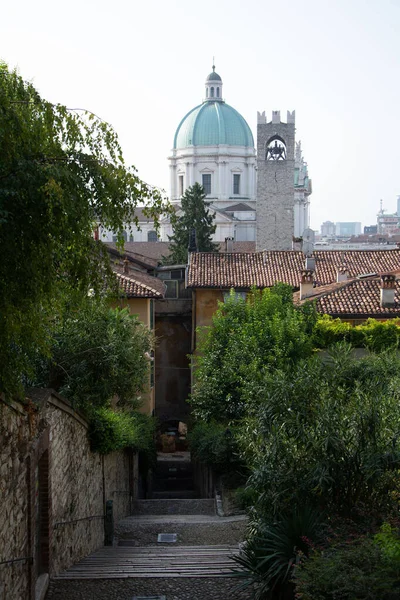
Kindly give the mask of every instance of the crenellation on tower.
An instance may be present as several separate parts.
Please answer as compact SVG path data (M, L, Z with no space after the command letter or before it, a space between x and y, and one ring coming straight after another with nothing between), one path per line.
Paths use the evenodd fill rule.
M277 124L281 122L280 115L280 111L272 111L272 122L273 124Z
M263 113L257 112L257 123L260 124L266 123L266 115L265 111L261 112Z

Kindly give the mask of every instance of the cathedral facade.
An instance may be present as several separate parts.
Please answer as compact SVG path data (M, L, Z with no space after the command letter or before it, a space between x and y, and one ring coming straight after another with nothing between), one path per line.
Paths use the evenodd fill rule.
M223 100L223 80L213 67L212 72L206 77L203 101L187 113L180 122L174 135L173 148L169 157L170 177L170 200L179 214L180 199L187 188L198 182L204 187L210 211L215 215L216 230L213 241L224 241L227 237L239 241L256 242L257 250L267 249L291 249L293 238L301 237L309 225L309 197L312 191L307 166L302 156L300 141L295 143L295 113L288 113L286 124L281 122L279 112L275 110L269 123L264 113L258 115L257 140L257 153L251 130L245 119L232 107ZM141 217L141 211L138 211L139 227L127 228L126 239L132 241L156 241L158 237L150 220ZM168 241L168 236L172 235L172 226L166 217L161 222L159 241ZM113 241L113 232L103 230L100 237L105 241Z

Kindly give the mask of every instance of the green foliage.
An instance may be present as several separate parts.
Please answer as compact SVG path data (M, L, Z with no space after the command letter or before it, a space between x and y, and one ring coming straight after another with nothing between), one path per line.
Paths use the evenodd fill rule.
M88 432L92 450L101 454L107 454L113 451L130 448L137 452L142 452L146 454L151 454L154 450L155 446L154 442L155 426L154 418L136 412L120 411L114 411L108 408L100 408L93 413L90 421L89 434Z
M358 538L355 542L348 542L338 547L312 553L308 559L303 559L295 571L295 580L296 597L307 600L398 600L400 593L400 576L399 563L388 560L377 544L369 537Z
M374 319L369 319L364 323L353 327L348 323L344 322L339 319L334 319L328 315L319 316L314 329L314 337L317 348L326 348L338 342L343 341L349 342L355 347L364 347L376 352L399 347L400 339L400 319L394 319L381 322Z
M186 264L188 259L188 253L189 239L192 231L195 231L197 250L201 252L217 252L218 246L212 242L212 236L215 232L216 228L214 221L215 217L209 213L208 209L209 203L205 201L206 196L203 187L196 182L193 186L187 189L181 199L181 208L184 214L179 217L174 213L171 217L171 222L173 230L173 235L169 236L170 246L170 254L167 259L164 259L165 264Z
M234 472L245 472L243 462L239 457L239 450L237 444L235 427L229 428L221 424L214 422L207 423L198 421L190 431L188 437L192 457L211 466L216 474L221 475Z
M195 380L190 401L195 416L208 422L214 418L225 423L242 418L246 413L264 378L277 369L289 369L302 358L311 354L312 346L310 331L315 318L313 308L299 309L293 305L291 287L280 284L262 291L253 289L246 300L239 298L233 291L225 303L220 303L218 309L213 318L213 326L205 330L198 346L198 354L193 361L195 368Z
M124 223L135 221L134 212L138 203L148 202L148 216L156 216L163 210L161 194L140 180L134 169L125 166L117 136L111 127L90 113L78 113L60 105L54 105L42 99L32 85L0 62L0 253L0 391L11 395L22 391L22 375L31 373L36 354L49 352L50 328L54 315L59 314L65 289L72 289L86 296L89 287L97 293L104 288L104 281L111 272L107 267L107 257L102 245L93 241L93 227L96 222L117 231L121 242Z
M87 297L79 306L79 310L69 310L58 324L51 346L51 358L42 364L36 384L56 389L73 404L74 408L79 409L89 416L95 408L107 406L113 397L117 395L121 404L134 401L145 386L148 379L149 365L145 353L150 351L152 346L152 336L148 329L125 309L110 309L106 301Z
M394 508L399 488L400 434L400 413L398 409L400 398L400 357L396 354L369 355L359 361L350 357L350 349L342 346L328 359L324 361L317 357L300 363L290 371L278 371L266 380L259 394L258 405L244 422L241 437L242 452L252 470L249 485L259 493L257 511L268 519L289 507L306 504L350 515L362 507L384 513Z
M395 565L400 576L400 536L399 531L392 527L389 523L385 522L381 527L379 532L374 537L374 541L379 547L384 557L394 565Z
M321 515L305 506L301 509L280 517L275 522L265 525L258 523L253 524L253 530L240 555L233 559L239 566L235 575L245 580L239 589L253 587L255 600L282 600L292 597L293 591L293 570L298 560L299 553L305 556L316 541L320 538L322 526L321 521Z

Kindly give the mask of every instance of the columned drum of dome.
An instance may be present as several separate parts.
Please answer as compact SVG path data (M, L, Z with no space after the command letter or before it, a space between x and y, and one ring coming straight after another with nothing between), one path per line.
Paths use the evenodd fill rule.
M213 67L213 71L206 77L204 98L202 103L196 106L186 114L179 124L174 137L172 154L169 158L171 175L171 200L178 203L184 190L197 182L206 188L208 198L215 209L222 210L233 205L236 200L250 202L249 211L254 208L256 189L255 150L253 136L249 126L240 113L223 100L223 80ZM226 229L226 237L233 235Z

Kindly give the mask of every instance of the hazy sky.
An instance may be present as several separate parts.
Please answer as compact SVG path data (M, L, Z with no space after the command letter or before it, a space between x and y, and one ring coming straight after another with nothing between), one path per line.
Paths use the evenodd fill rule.
M0 27L0 57L12 67L17 67L24 78L32 81L44 98L73 107L87 108L111 123L118 132L127 162L136 166L141 179L169 190L169 171L167 157L172 147L174 133L182 117L203 99L205 78L211 69L213 55L224 84L224 98L246 118L255 136L257 111L279 110L285 118L287 110L296 110L297 139L301 139L314 190L311 199L311 226L318 229L323 221L361 221L363 225L375 223L380 198L389 212L396 211L396 198L400 191L400 0L266 0L139 1L70 0L62 3L54 0L19 0L2 5Z

